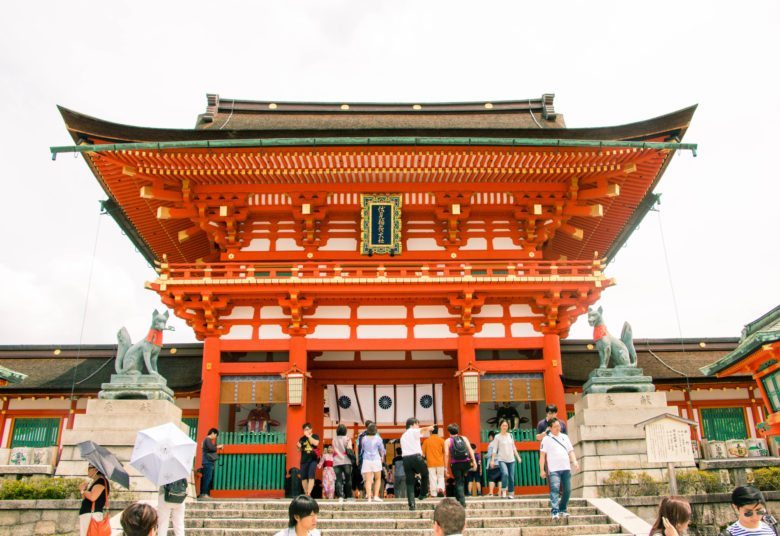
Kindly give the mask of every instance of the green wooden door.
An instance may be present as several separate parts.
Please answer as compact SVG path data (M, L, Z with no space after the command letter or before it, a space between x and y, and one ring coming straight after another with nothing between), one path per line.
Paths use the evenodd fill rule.
M732 407L730 408L705 408L701 409L702 422L703 428L703 436L708 440L717 440L722 441L732 439L747 439L747 430L745 421L744 410L740 407Z
M40 448L54 446L58 446L58 438L61 418L18 418L14 420L14 425L11 443L11 448L20 447L27 447Z
M182 422L188 426L189 426L189 436L192 440L197 442L197 437L198 417L186 417L182 418Z

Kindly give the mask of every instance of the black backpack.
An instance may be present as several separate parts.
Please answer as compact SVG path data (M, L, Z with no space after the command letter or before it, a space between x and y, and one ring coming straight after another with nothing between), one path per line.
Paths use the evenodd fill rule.
M184 502L187 496L187 491L188 483L186 479L181 479L164 485L164 502L180 504Z
M451 463L469 461L470 459L468 450L468 446L462 436L458 435L451 438Z

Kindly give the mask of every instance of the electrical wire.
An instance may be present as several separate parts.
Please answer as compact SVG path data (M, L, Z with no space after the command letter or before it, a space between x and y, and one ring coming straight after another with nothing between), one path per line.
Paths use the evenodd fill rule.
M93 377L99 372L105 368L107 364L108 364L115 361L116 359L115 357L111 357L102 365L91 374L85 378L77 382L76 381L76 385L79 385L85 382Z
M223 130L224 128L229 122L233 115L235 105L235 101L234 100L231 104L231 108L230 113L228 117L225 121L219 128L219 130Z
M683 354L683 362L687 362L687 355L682 330L678 304L676 296L671 267L662 223L660 210L655 211L658 215L658 222L666 270L674 309L681 349ZM685 373L675 369L663 361L660 357L650 350L648 342L648 352L666 367L670 370L685 377L687 389L689 394L691 390L689 376Z
M543 127L539 122L534 115L531 107L532 103L531 104L531 99L528 100L529 109L529 113L538 128L542 129Z
M100 232L102 217L107 212L99 211L92 253L88 275L86 292L84 301L79 338L76 355L74 359L75 363L73 367L72 382L70 399L73 400L76 385L81 383L87 379L76 382L76 375L83 343L83 338L86 322L87 311L93 278L94 268Z

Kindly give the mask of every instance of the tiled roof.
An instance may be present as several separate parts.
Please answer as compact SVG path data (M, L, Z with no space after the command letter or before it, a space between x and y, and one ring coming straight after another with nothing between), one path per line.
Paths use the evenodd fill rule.
M709 375L714 375L728 368L749 356L764 345L775 342L780 341L780 305L779 305L744 327L738 347L733 351L716 361L701 368L702 373Z
M115 345L83 345L80 350L75 346L48 346L0 346L0 366L9 367L29 376L23 383L0 388L0 392L44 392L69 393L73 385L76 392L94 392L100 389L100 385L109 381L114 368ZM699 368L716 360L737 347L738 339L734 338L685 339L684 340L656 339L635 341L640 367L660 383L684 382L686 373L691 381L701 381L707 377ZM164 346L159 363L160 372L167 378L169 387L177 391L197 391L201 382L202 343L176 345L176 354L171 353L172 347ZM561 346L565 386L580 386L585 382L590 371L598 366L598 353L586 347L592 341L576 340L563 340ZM60 350L59 355L54 355L55 350Z
M355 130L385 128L395 129L446 128L512 128L539 129L565 126L561 115L556 113L553 106L554 95L548 93L540 98L506 101L453 103L344 103L282 102L227 99L211 94L207 96L207 111L198 117L197 130L280 130L323 129L351 129Z
M719 358L736 347L738 338L720 338L714 339L658 340L639 339L635 341L639 368L643 369L644 374L652 377L656 381L668 383L688 380L700 381L708 376L699 369L703 366ZM571 386L580 386L587 380L589 372L598 366L598 353L596 349L588 350L587 345L592 341L562 341L563 374L565 384ZM702 341L706 346L699 346Z
M26 374L27 378L24 382L3 387L0 392L70 392L71 388L76 392L93 392L99 390L102 383L109 383L111 374L115 372L114 367L115 345L84 345L80 350L76 347L36 346L0 347L0 364ZM171 355L171 348L164 348L158 363L160 373L167 379L169 387L175 390L198 390L201 382L201 374L200 363L203 345L182 345L176 348L176 355ZM59 354L55 356L54 351L59 349Z
M10 369L0 365L0 379L4 380L10 383L19 383L23 381L27 376L23 374Z

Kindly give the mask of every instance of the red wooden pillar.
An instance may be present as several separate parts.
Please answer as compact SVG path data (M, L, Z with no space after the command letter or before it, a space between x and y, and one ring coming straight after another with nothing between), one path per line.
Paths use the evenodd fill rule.
M0 400L0 442L4 434L6 426L7 414L9 403L7 397L3 397ZM10 436L7 441L6 447L10 447Z
M75 395L70 398L70 406L66 428L69 430L73 429L76 414L78 406L78 399ZM4 430L4 424L3 427Z
M442 402L443 422L444 427L451 423L455 423L459 421L459 415L461 412L459 399L460 393L457 382L451 379L443 380L442 390L443 398Z
M220 364L221 360L220 351L220 341L218 337L210 337L205 339L203 349L202 374L202 385L200 393L198 428L197 436L198 440L198 450L195 465L200 466L202 444L210 428L219 428L220 382ZM218 438L217 443L220 443Z
M304 389L303 396L302 405L298 406L292 406L288 404L287 413L286 436L286 469L288 470L299 465L300 455L296 447L297 441L302 435L302 426L307 420L307 414L306 410L308 401L308 386ZM302 372L307 373L307 359L306 340L304 335L294 335L290 337L289 358L290 368L295 367ZM310 379L306 379L307 386Z
M464 404L462 392L462 384L459 377L457 384L458 401L460 409L460 423L461 433L469 438L470 441L475 443L479 442L480 436L480 409L479 404ZM471 364L476 367L475 348L473 334L460 334L458 337L458 359L457 363L458 370L462 370L466 368Z
M545 364L544 377L545 398L546 404L555 404L559 410L558 416L566 420L566 406L564 389L562 381L562 362L560 348L560 339L558 334L545 333L543 343L543 355Z
M324 385L320 382L312 379L308 379L307 384L307 398L308 402L305 407L306 420L312 424L313 433L319 436L321 441L320 449L324 448ZM299 433L298 437L303 434L300 428Z

